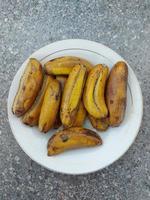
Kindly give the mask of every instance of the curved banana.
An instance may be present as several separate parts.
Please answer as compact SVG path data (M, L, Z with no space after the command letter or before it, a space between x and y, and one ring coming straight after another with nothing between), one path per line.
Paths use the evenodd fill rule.
M39 130L45 133L50 130L53 126L56 120L56 118L59 108L61 92L61 89L60 84L56 79L52 79L49 84L45 93L43 103L41 109L41 111L39 119Z
M45 75L44 78L42 87L39 93L39 94L34 102L34 103L30 109L26 112L22 119L23 123L27 124L28 125L33 126L38 125L38 122L39 118L42 105L44 98L45 93L48 86L52 79L53 79L52 76Z
M20 81L19 88L16 95L13 103L12 110L13 114L14 114L19 117L20 116L22 116L32 105L35 100L40 89L42 84L43 78L42 66L38 60L34 58L30 58L30 59L25 69Z
M86 78L86 68L82 65L76 65L72 70L65 84L64 90L63 92L61 106L60 112L60 116L62 123L65 127L70 127L72 126L75 119L76 113L77 113L79 104L82 94Z
M88 61L84 59L78 58L80 57L69 56L66 56L58 58L48 61L44 66L45 66L45 70L47 74L60 75L67 75L71 72L73 67L76 65L80 64L84 65L87 69L87 71L90 71L92 69L93 65Z
M108 119L106 118L97 119L90 115L88 116L91 123L93 127L94 128L101 131L105 131L108 127L109 126L108 121Z
M105 86L109 70L108 67L104 66L99 64L100 65L95 66L90 72L87 79L85 86L83 98L84 105L89 114L96 118L103 118L107 116L108 112L105 102L104 91L105 93Z
M56 132L53 136L49 139L47 147L48 152L48 156L50 156L58 154L70 149L80 148L87 147L91 147L95 146L100 145L102 144L102 140L99 135L95 132L91 130L79 127L74 127L70 128Z

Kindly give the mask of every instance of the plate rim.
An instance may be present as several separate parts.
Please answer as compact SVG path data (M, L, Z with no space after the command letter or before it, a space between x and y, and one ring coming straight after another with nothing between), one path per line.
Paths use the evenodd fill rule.
M82 175L96 172L97 171L101 170L111 165L120 159L129 149L134 142L139 132L142 120L143 114L143 99L142 92L139 81L138 80L133 70L125 59L113 50L101 43L95 42L90 40L78 39L67 39L65 40L56 41L47 45L33 52L22 64L17 71L11 83L7 100L7 112L9 124L14 137L19 145L26 155L28 155L30 158L32 160L39 164L41 166L49 170L59 173L63 174L78 175ZM57 169L56 171L54 168L48 167L34 159L31 154L29 155L24 148L25 147L22 147L14 133L15 131L11 123L10 119L9 110L9 106L10 92L12 88L12 84L17 75L18 72L24 63L31 57L38 52L39 52L46 48L46 47L62 43L64 43L65 42L85 42L90 43L94 45L98 45L104 48L114 54L116 54L117 57L120 57L120 59L125 61L129 67L134 76L135 77L139 93L141 106L140 120L138 126L136 133L132 139L131 143L130 144L122 154L116 159L103 167L99 167L98 169L92 170L90 169L87 171L79 173L81 172L65 172Z

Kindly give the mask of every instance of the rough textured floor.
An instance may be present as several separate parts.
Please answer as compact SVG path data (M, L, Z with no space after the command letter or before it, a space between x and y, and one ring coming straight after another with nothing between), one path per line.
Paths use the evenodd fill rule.
M79 200L141 200L150 200L150 0L131 0L104 0L106 1L90 0L31 0L0 0L0 200L26 200L30 199L47 200L68 200L72 199ZM144 99L144 113L142 125L138 136L135 142L126 154L118 161L111 166L103 170L92 174L81 176L76 176L62 175L48 171L31 160L21 149L15 140L10 129L7 117L7 101L8 91L12 80L16 72L25 59L33 52L43 46L55 41L70 38L82 38L100 42L108 46L120 54L127 60L134 70L141 85Z

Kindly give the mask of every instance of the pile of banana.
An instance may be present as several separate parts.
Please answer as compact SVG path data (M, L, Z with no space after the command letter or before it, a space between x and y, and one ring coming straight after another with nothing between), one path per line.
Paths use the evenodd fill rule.
M56 129L63 125L64 129L56 132L49 140L47 148L49 156L57 154L69 149L94 146L102 144L102 140L97 133L88 129L82 127L87 116L94 128L101 131L105 131L110 126L119 126L123 120L126 106L127 90L128 67L125 62L121 61L115 64L109 74L109 69L106 65L100 64L94 66L87 60L71 56L64 56L66 57L61 57L48 61L43 68L41 64L36 58L30 58L28 63L21 78L18 90L13 103L12 111L17 117L21 117L23 123L30 126L35 126L37 125L40 131L45 133L54 128Z

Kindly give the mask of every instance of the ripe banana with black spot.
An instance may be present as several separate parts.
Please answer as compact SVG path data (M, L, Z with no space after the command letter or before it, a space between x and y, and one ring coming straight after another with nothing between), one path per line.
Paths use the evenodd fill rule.
M59 110L60 99L61 95L61 87L59 82L55 79L53 79L49 84L45 93L43 103L41 109L41 111L39 119L39 130L45 133L51 129L53 127L56 120L57 114Z
M61 107L60 112L60 116L62 123L65 127L71 127L73 124L75 120L75 118L81 98L85 82L86 78L86 68L82 65L76 65L72 70L65 84L65 85L62 97Z
M42 84L43 78L42 66L38 60L34 58L30 58L30 59L27 65L21 78L18 90L13 103L12 110L13 114L14 114L19 117L26 113L30 108L35 100L35 99L37 96Z
M47 74L60 75L67 75L71 72L73 67L76 65L81 64L85 66L88 72L89 71L92 69L93 65L88 61L84 59L78 58L80 57L70 56L65 56L63 57L57 58L49 61L43 66L45 66L45 70Z
M78 148L89 147L97 146L102 144L102 140L99 135L95 132L91 130L80 127L73 127L71 128L70 128L56 132L53 136L49 139L47 147L48 152L48 156L59 154L67 150Z

